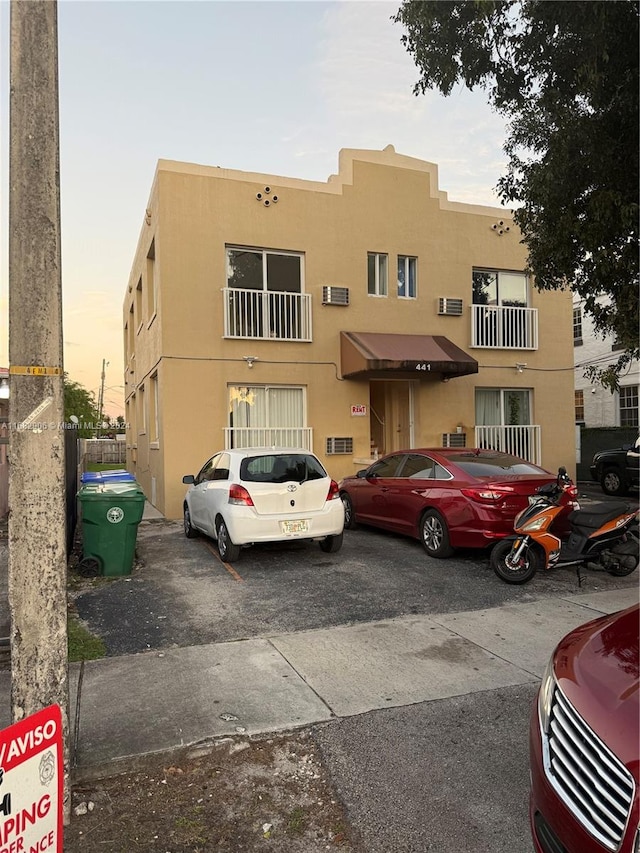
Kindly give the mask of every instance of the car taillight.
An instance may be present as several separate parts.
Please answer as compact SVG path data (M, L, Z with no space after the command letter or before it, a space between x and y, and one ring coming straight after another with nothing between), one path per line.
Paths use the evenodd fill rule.
M337 482L333 480L331 480L328 493L326 500L328 501L338 499L340 499L339 488Z
M492 503L498 502L513 494L513 490L508 488L486 487L473 487L469 488L461 489L461 493L472 500L479 502Z
M246 488L237 484L231 484L229 491L229 503L236 505L254 506L253 500Z

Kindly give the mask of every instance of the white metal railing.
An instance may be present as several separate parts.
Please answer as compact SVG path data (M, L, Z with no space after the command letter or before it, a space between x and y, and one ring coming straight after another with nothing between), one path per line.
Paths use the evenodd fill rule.
M526 308L483 305L472 305L472 347L479 347L499 349L521 349L534 350L538 348L538 309Z
M518 456L538 465L541 465L541 429L539 425L518 425L514 426L498 425L489 425L485 426L475 426L475 447L498 450Z
M311 294L242 289L238 288L223 288L224 314L224 336L234 338L269 339L311 341Z
M275 447L298 448L313 451L313 445L312 428L282 427L231 427L225 429L225 449L252 447Z

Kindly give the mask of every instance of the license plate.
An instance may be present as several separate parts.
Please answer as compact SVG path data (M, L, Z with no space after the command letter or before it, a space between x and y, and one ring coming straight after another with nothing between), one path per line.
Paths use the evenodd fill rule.
M283 533L288 534L306 533L308 530L308 520L303 519L301 520L294 520L282 521L281 524Z

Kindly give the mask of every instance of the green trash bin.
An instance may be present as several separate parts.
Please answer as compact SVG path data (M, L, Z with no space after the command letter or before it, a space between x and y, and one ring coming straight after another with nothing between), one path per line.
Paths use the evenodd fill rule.
M137 482L90 482L82 486L77 495L82 518L83 558L78 567L79 574L86 576L102 575L111 577L129 575L133 565L138 526L142 518L145 504L145 495Z

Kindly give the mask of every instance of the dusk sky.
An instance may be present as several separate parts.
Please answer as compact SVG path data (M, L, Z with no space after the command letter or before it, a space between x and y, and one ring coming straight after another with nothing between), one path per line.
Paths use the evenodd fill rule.
M397 152L438 164L440 188L454 201L496 205L494 188L507 160L503 155L504 121L489 109L483 93L459 89L447 100L433 93L417 97L411 92L418 74L400 40L403 29L390 20L400 4L354 0L342 2L236 0L232 2L117 2L61 0L58 4L64 347L65 368L69 376L97 394L103 358L107 360L105 410L113 415L124 413L122 304L157 161L162 158L324 182L337 170L340 148L381 149L392 143ZM2 176L2 266L0 270L0 366L8 365L8 291L7 238L8 198L9 2L0 0Z

